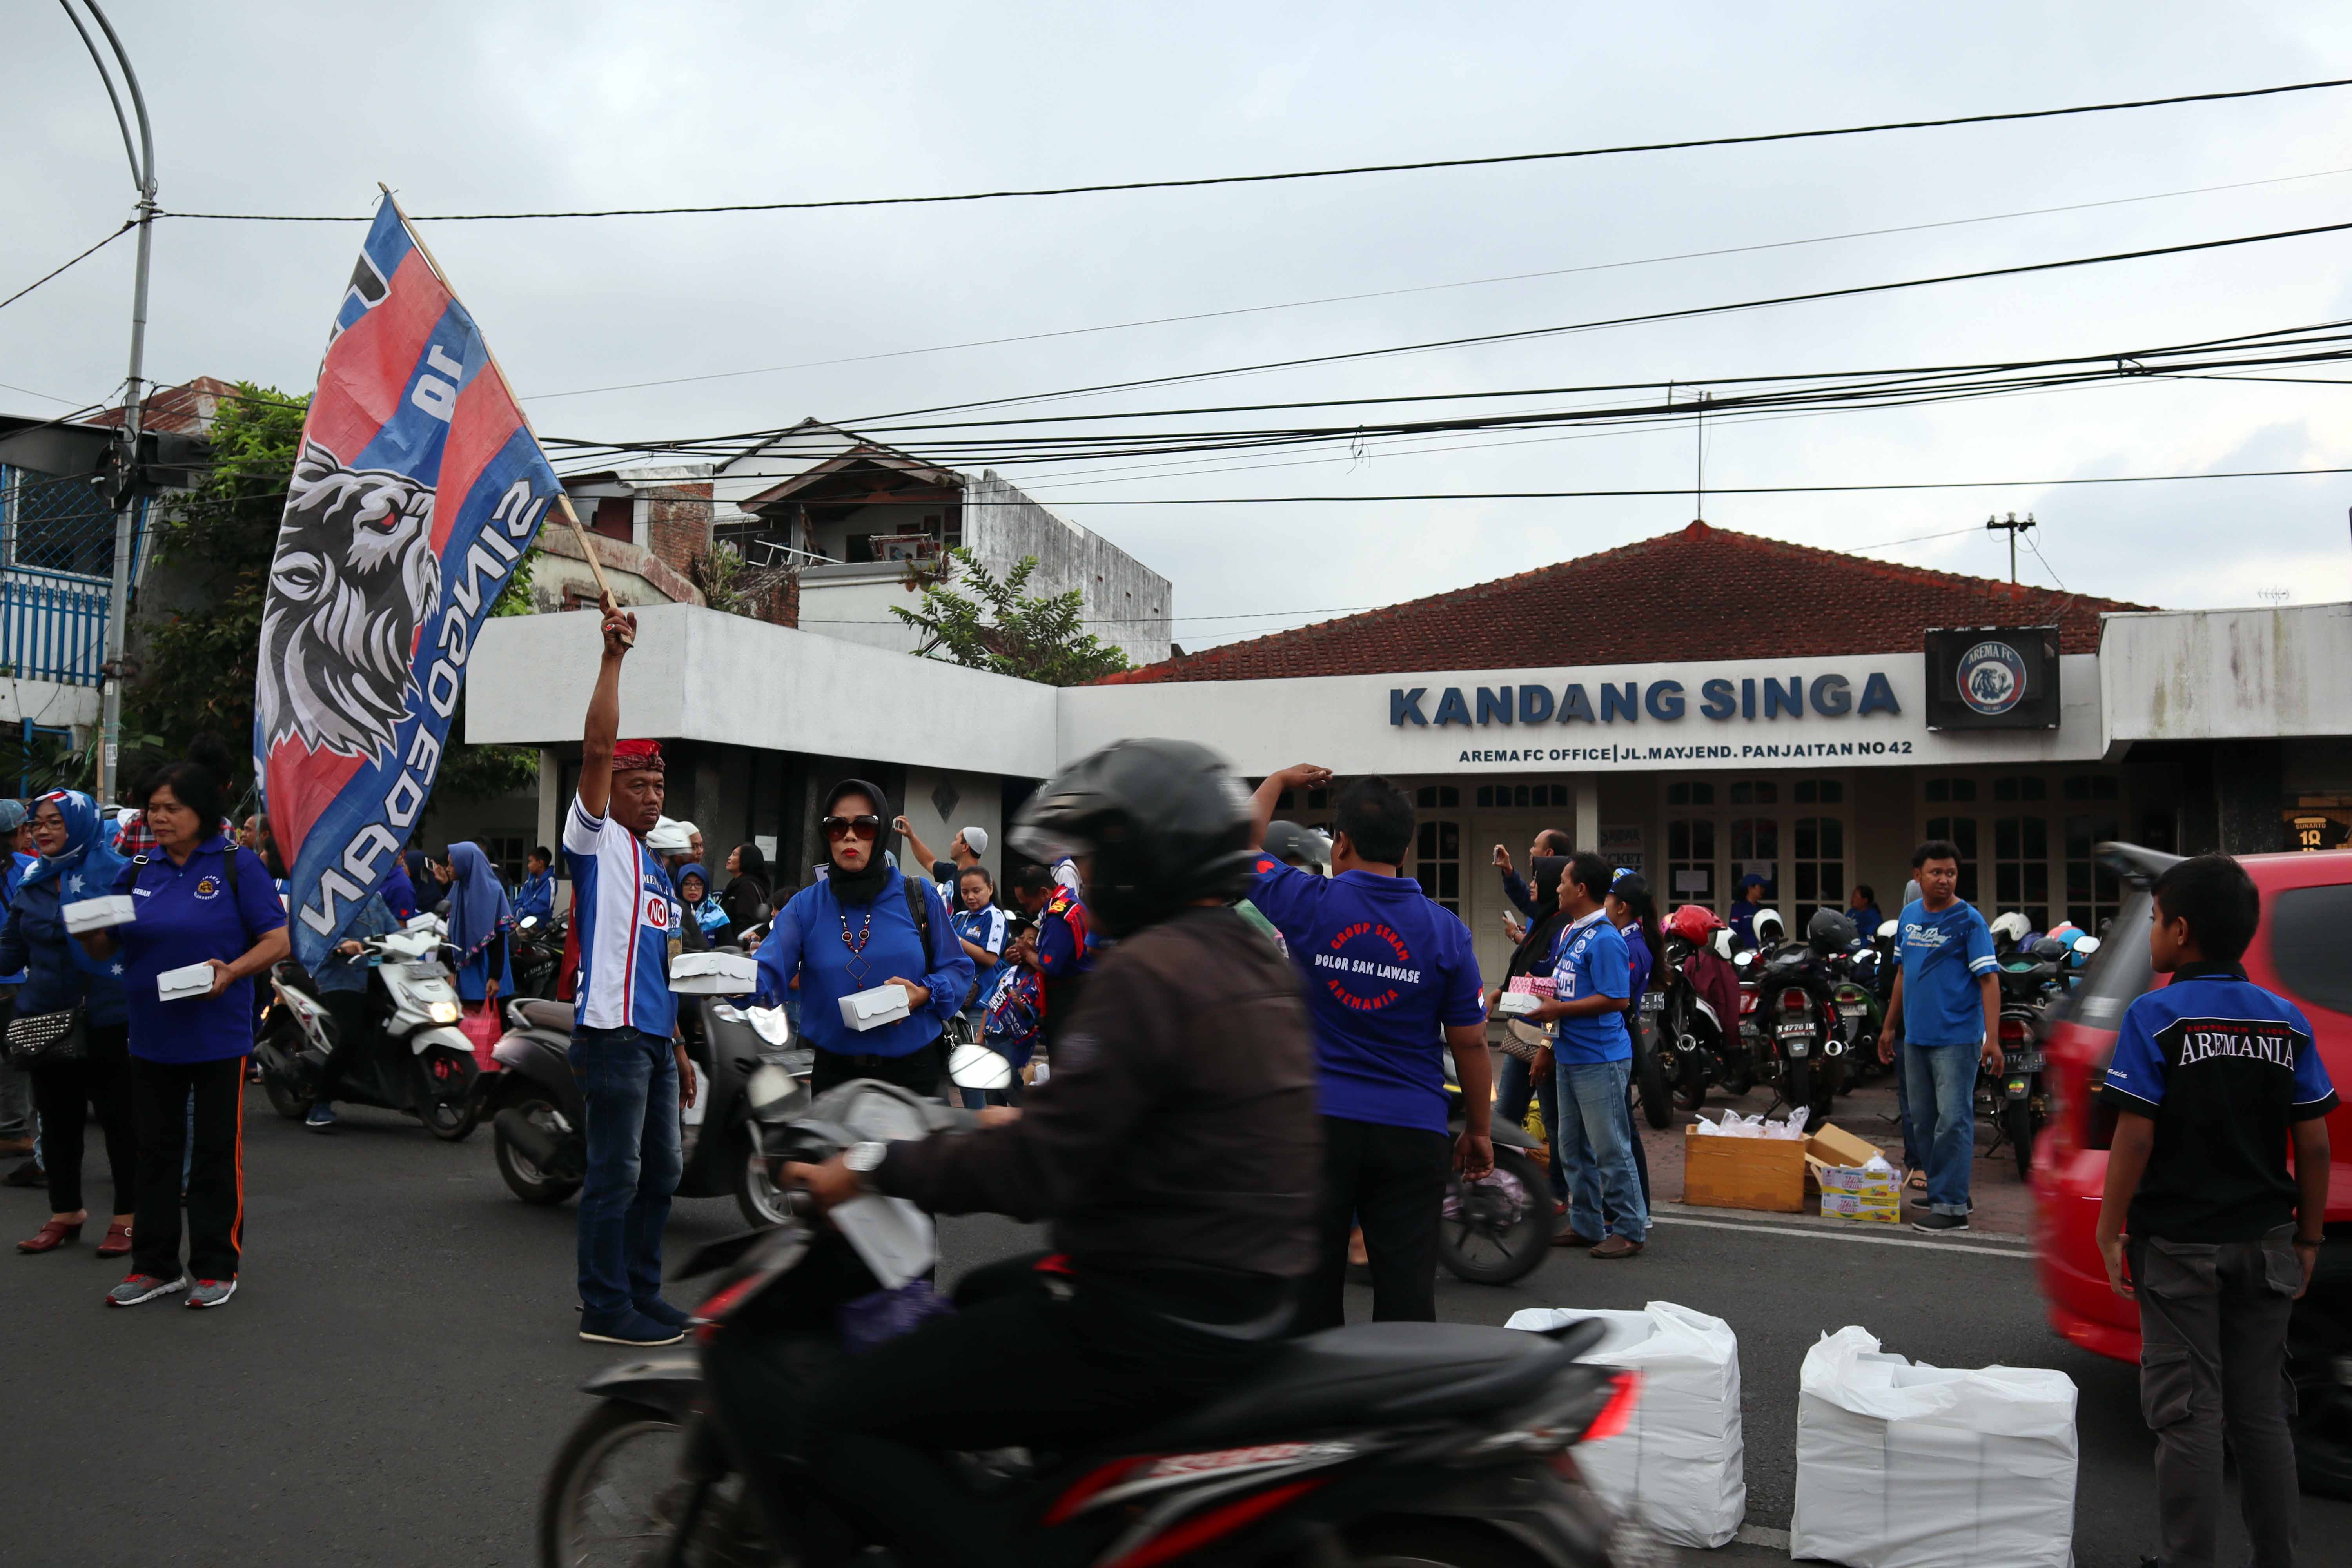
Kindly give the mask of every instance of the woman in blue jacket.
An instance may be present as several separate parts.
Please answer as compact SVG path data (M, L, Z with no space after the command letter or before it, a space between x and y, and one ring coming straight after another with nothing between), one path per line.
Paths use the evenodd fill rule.
M814 1050L813 1092L857 1078L879 1079L929 1096L939 1093L948 1067L940 1037L973 984L974 972L935 888L926 879L907 879L885 859L893 830L884 792L864 781L847 779L828 794L822 824L829 852L814 883L798 892L778 914L758 953L761 994L771 1003L786 996L796 975L802 1033ZM861 1032L842 1022L839 998L886 984L902 985L908 993L908 1017Z
M118 963L93 961L66 931L60 907L110 892L125 864L108 843L92 797L77 791L58 791L37 799L31 826L41 857L26 873L0 931L0 971L28 970L16 1004L20 1017L84 1008L84 1057L39 1067L31 1074L41 1121L52 1215L35 1236L16 1244L20 1253L52 1251L77 1237L88 1217L80 1186L86 1121L93 1111L103 1133L112 1180L114 1211L97 1255L112 1258L131 1251L138 1150L133 1128L127 1016Z
M469 1004L495 1003L499 994L512 995L514 989L508 938L515 924L514 910L496 871L479 847L468 841L448 845L441 860L434 863L434 874L448 887L448 941L457 952L456 982L461 999Z

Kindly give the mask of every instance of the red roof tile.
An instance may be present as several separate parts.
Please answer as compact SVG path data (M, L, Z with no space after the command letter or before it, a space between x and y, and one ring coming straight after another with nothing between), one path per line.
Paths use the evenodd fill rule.
M1106 678L1106 683L1248 679L1451 669L1547 668L1764 657L1811 658L1893 652L1919 647L1928 626L2058 625L2064 653L2096 652L2100 614L2147 606L1885 563L1694 523L1678 531L1460 590L1219 647Z

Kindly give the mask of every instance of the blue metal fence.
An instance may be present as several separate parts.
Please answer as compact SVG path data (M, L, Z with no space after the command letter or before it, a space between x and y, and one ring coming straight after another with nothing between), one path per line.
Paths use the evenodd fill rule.
M16 566L0 573L0 672L20 679L37 679L79 685L100 684L109 607L109 586L83 576Z

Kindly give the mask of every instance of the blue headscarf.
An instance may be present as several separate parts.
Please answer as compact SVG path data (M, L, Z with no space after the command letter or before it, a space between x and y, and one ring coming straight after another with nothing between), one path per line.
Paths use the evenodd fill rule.
M395 863L389 869L379 891L385 901L388 909L398 921L404 922L418 912L417 896L408 873L403 864Z
M55 805L67 829L67 844L58 856L40 858L24 876L24 885L33 885L58 875L66 878L60 890L61 901L71 902L111 893L128 860L116 851L90 795L76 790L57 790L36 799L35 811L43 804Z
M449 901L449 939L464 960L470 960L499 934L514 927L512 906L497 875L481 849L471 842L459 842L449 847L447 862L452 871Z

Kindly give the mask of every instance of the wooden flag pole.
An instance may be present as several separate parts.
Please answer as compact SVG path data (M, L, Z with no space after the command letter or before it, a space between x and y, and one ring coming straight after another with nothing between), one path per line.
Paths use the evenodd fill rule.
M618 611L618 602L604 573L593 546L566 491L559 485L554 500L572 531L598 587L602 606L608 615ZM409 237L454 301L459 300L454 285L422 237L413 227L388 185L379 181L379 188L392 206ZM521 410L520 399L513 395L511 384L483 333L482 341L490 368L505 386L535 444L538 438L527 413Z

